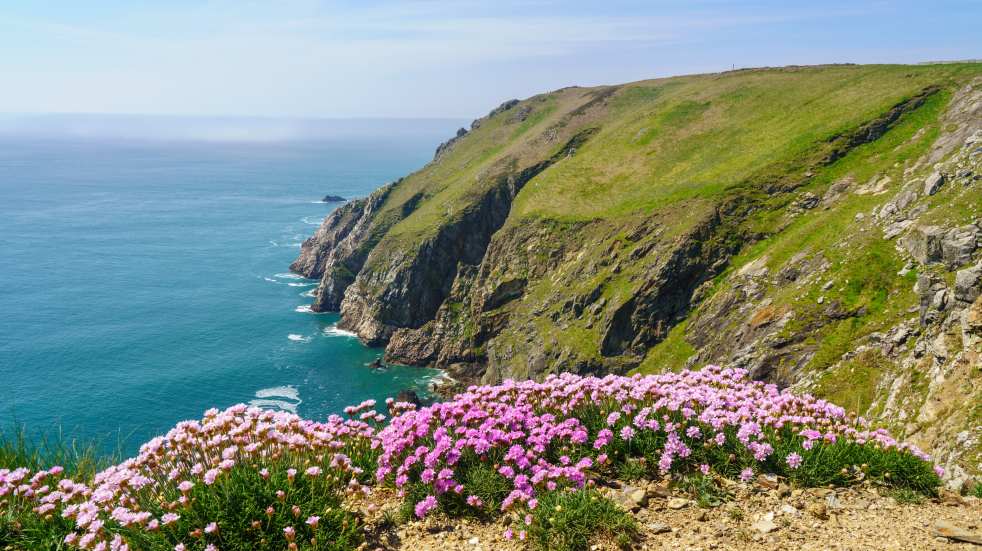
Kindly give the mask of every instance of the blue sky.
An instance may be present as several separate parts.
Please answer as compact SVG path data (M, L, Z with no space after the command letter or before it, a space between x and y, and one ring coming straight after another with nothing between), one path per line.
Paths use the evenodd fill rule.
M810 2L643 1L400 1L240 0L186 1L37 1L0 3L0 113L118 113L318 117L477 117L509 97L522 97L565 86L623 82L661 76L754 66L838 62L875 63L982 58L982 1L814 1Z

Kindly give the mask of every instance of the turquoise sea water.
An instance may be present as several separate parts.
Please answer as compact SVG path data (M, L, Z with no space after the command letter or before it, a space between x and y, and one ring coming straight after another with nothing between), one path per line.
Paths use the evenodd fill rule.
M301 312L314 282L287 273L301 243L336 205L315 202L325 193L357 197L426 163L440 138L451 134L453 123L444 130L405 131L394 137L371 132L356 136L268 143L173 142L3 138L0 142L0 427L16 421L33 431L63 430L66 435L101 439L109 447L121 436L128 452L183 419L198 418L205 409L242 402L293 410L306 417L321 418L369 397L381 399L403 388L422 388L436 372L403 367L375 371L366 366L380 354L332 328L337 315Z

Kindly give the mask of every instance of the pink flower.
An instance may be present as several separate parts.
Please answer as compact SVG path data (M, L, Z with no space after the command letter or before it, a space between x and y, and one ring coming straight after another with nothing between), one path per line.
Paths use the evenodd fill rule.
M705 476L708 476L710 472L710 466L707 464L701 464L699 467L700 472Z
M306 524L307 524L312 527L316 528L318 525L320 518L319 516L313 515L315 516L311 516L306 519Z
M161 516L161 522L164 526L168 526L173 524L179 520L180 516L174 513L166 513Z
M789 453L786 458L786 461L790 469L797 469L801 465L803 460L801 455L795 452Z
M321 468L316 466L313 466L306 469L305 474L312 477L319 476L322 472Z
M217 532L218 528L218 524L214 522L210 522L212 523L207 524L204 529L205 533L211 534Z
M744 482L750 481L754 476L754 472L752 468L748 467L741 471L740 476L740 480Z
M437 502L435 496L429 495L415 505L415 513L418 518L422 519L430 512L437 507Z

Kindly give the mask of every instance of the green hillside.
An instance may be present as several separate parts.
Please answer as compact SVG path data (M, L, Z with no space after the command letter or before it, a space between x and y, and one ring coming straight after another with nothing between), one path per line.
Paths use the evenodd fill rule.
M754 377L832 397L861 413L887 418L926 441L970 427L978 392L982 305L976 304L975 266L982 254L980 150L982 142L982 63L920 65L829 66L756 69L669 78L593 88L571 87L504 104L439 148L434 161L367 200L350 204L305 245L297 264L306 275L322 278L314 309L341 309L341 324L372 345L385 346L388 362L442 366L460 382L544 377L548 373L656 372L717 362L747 368ZM951 457L978 457L980 436L958 450L949 450Z

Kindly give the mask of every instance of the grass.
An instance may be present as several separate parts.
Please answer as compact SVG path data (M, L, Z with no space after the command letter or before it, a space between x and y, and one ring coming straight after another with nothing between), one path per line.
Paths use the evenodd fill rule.
M6 430L0 430L0 468L12 469L25 468L35 471L61 465L66 470L64 475L84 479L90 478L104 468L118 462L122 456L121 448L118 444L115 452L107 454L102 443L98 441L86 441L66 437L61 430L53 434L30 435L24 425L12 425Z
M905 488L898 489L891 492L891 496L898 504L905 505L916 505L921 504L924 500L924 496L918 492Z
M634 518L593 489L581 489L572 491L555 491L544 494L532 514L533 522L527 527L528 537L534 548L546 551L580 551L588 549L591 542L602 538L616 541L619 546L628 547L638 534L638 528Z

